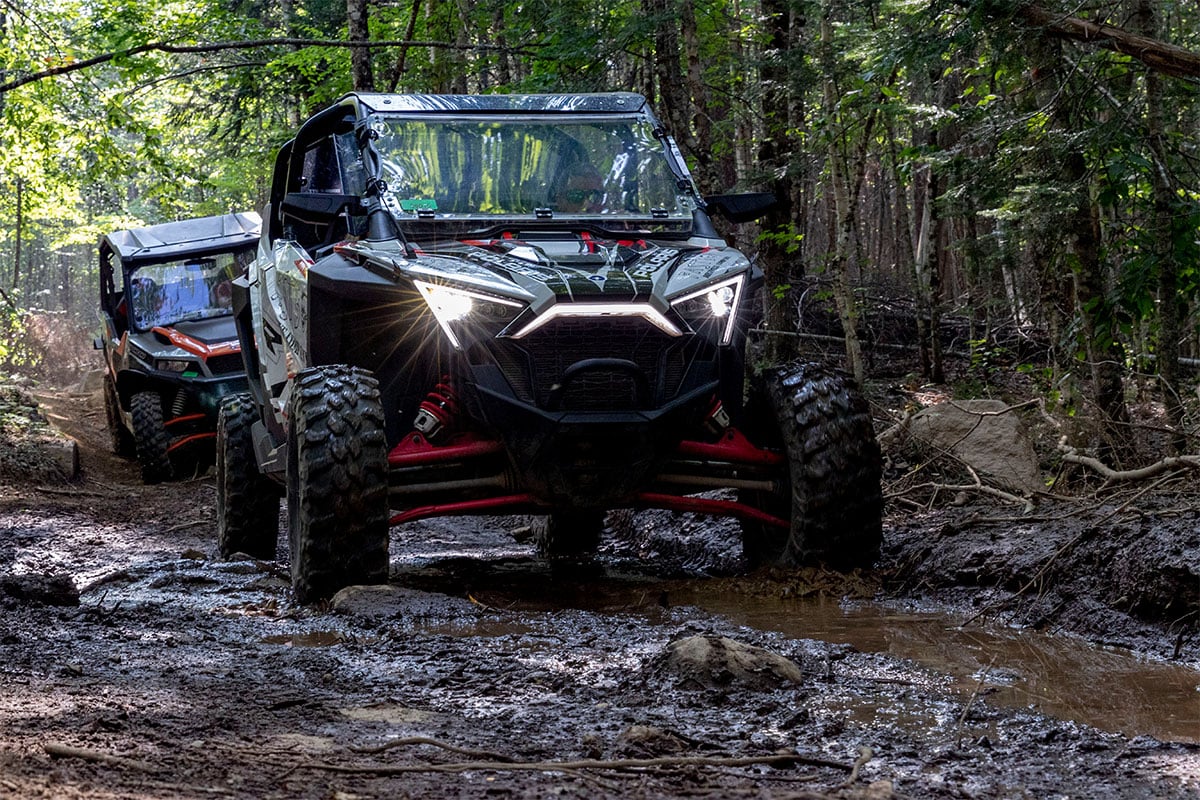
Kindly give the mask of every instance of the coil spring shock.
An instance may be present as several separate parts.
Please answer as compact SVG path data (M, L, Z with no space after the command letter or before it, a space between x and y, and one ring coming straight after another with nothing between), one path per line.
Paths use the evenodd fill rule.
M171 410L173 417L180 417L185 409L188 398L188 390L181 388L178 391L174 399Z
M420 404L412 426L427 439L431 441L444 432L453 428L460 410L457 394L450 382L450 376L443 376Z

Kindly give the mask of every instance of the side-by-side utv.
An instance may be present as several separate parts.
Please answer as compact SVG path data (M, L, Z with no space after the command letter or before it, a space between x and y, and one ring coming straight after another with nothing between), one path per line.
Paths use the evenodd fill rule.
M246 390L246 379L231 307L231 282L253 258L261 227L260 217L252 212L191 219L109 233L99 243L101 336L95 346L104 351L106 410L114 453L137 457L145 483L167 480L199 464L211 463L217 416L222 396Z

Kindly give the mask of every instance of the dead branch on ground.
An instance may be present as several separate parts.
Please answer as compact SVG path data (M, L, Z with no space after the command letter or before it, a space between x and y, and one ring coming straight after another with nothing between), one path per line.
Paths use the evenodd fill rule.
M445 773L458 773L472 771L488 771L499 772L510 771L567 772L585 770L610 770L615 771L661 767L665 768L710 767L740 767L760 765L789 766L801 764L834 768L852 773L854 767L840 762L795 754L780 753L771 755L742 757L715 757L689 756L636 759L584 759L572 761L548 761L528 762L506 761L475 761L434 764L373 765L355 766L308 761L291 765L289 772L304 769L350 774L362 774L383 776L422 772Z
M377 747L350 747L350 751L361 754L378 754L398 747L414 745L430 745L470 757L508 763L513 761L512 757L488 751L463 748L429 737L415 736L391 740Z
M1075 448L1066 444L1066 437L1059 439L1058 448L1063 454L1063 461L1081 465L1093 470L1105 479L1106 483L1141 480L1154 477L1164 472L1179 468L1200 469L1200 455L1171 456L1144 467L1128 470L1115 470L1094 457L1079 454Z
M152 773L160 771L160 768L148 763L93 750L76 747L59 743L49 742L43 745L44 752L53 757L72 757L94 762L120 766Z

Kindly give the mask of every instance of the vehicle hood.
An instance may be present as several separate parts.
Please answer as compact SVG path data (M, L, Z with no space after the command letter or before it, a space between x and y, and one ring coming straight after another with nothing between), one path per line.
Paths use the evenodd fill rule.
M450 282L527 300L552 299L557 302L644 301L652 297L670 299L691 289L749 269L749 261L734 248L678 242L597 238L584 233L559 236L452 241L418 247L413 258L386 259L394 269L416 279ZM358 243L352 248L373 261L381 255Z

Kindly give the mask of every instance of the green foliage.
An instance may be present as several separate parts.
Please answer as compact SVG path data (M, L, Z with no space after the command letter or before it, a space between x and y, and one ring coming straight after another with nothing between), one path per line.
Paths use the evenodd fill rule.
M5 304L0 304L0 372L19 373L26 373L38 367L39 357L36 348L31 347L26 328L24 314Z

